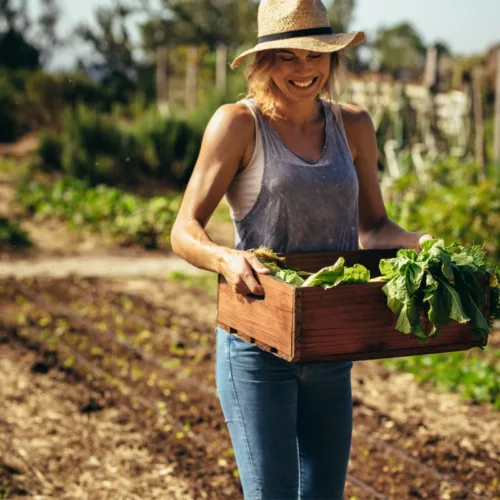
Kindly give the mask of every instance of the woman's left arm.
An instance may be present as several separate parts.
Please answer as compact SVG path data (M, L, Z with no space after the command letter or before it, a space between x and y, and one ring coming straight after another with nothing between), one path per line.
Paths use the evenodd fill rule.
M379 182L377 165L378 157L375 129L369 113L358 106L350 105L342 105L342 116L349 145L358 176L359 188L359 213L358 222L360 247L364 249L399 248L411 248L419 250L422 242L433 237L423 232L410 232L403 229L389 218L385 207Z

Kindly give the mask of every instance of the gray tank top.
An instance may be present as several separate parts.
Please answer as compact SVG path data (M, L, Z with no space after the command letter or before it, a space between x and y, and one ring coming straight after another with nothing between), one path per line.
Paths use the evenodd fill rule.
M351 158L346 140L341 128L329 106L322 100L326 130L326 141L321 157L314 163L306 161L287 147L253 100L247 100L257 118L264 152L264 171L259 195L249 213L242 220L233 222L240 238L237 249L246 250L264 245L279 253L318 251L338 251L358 249L358 183L356 170Z

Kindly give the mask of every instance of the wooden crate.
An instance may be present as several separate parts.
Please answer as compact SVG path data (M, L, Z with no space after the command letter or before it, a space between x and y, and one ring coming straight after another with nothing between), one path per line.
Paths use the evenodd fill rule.
M326 290L316 287L295 287L268 275L259 275L260 282L265 292L265 297L247 296L234 293L223 277L219 275L218 292L218 326L248 342L255 343L264 349L292 362L310 362L362 360L465 350L484 345L474 334L468 325L453 322L425 345L412 336L403 334L395 329L397 317L387 306L382 282L372 282L364 284L346 284ZM362 250L360 251L289 254L285 255L286 265L310 272L315 272L335 262L339 256L343 256L348 266L359 263L367 267L373 277L380 275L378 265L381 258L390 258L396 255L397 250ZM484 314L489 310L489 285L484 279L481 283L485 293ZM427 333L432 327L421 313Z

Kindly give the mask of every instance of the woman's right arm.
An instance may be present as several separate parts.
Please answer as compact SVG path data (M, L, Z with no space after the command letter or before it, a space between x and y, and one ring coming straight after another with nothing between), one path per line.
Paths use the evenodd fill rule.
M171 233L171 245L175 253L196 267L222 274L236 293L263 295L263 290L253 273L268 274L269 270L251 253L219 246L210 239L205 231L206 225L246 158L249 145L254 144L255 125L250 110L243 104L231 104L223 106L214 114L205 131L198 159L185 192L183 200Z

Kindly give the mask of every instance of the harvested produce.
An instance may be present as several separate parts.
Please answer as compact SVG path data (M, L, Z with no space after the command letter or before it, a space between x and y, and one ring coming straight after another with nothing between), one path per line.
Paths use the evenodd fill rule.
M272 276L298 287L317 286L327 289L345 283L365 283L369 281L382 281L386 283L382 289L387 297L387 305L398 317L396 329L405 334L412 334L422 342L427 342L429 338L437 336L441 330L453 320L462 323L468 323L481 341L486 339L490 332L490 327L481 310L484 300L484 293L478 282L478 278L489 280L490 290L489 316L491 322L500 318L500 266L496 266L486 261L486 251L479 245L466 248L455 242L447 247L442 240L434 239L423 242L420 254L411 249L400 249L395 258L381 260L379 265L381 276L370 279L370 273L364 266L357 264L351 267L346 267L344 258L340 257L334 265L323 268L316 273L310 273L286 267L285 259L266 247L251 250L270 271ZM432 326L428 334L422 326L421 317L422 311Z
M333 266L329 266L322 269L305 280L301 286L319 286L325 289L327 289L343 284L365 283L370 281L370 273L368 269L360 264L356 264L352 267L346 267L344 258L340 257Z
M425 343L431 337L437 336L441 330L453 320L462 323L468 323L479 338L485 339L490 331L489 325L481 311L484 299L484 294L478 283L478 277L489 279L494 291L497 286L498 271L485 262L486 253L479 245L467 249L456 242L446 247L443 241L435 239L423 242L421 254L409 249L399 250L396 257L391 259L382 259L379 266L383 277L388 281L382 289L387 296L387 305L398 317L396 329L406 334L412 334ZM427 335L422 326L420 313L422 309L433 327ZM492 292L491 317L499 314L497 291Z
M328 289L342 284L355 283L365 283L370 281L370 273L368 269L360 264L356 264L351 267L345 266L345 259L341 256L332 266L328 266L315 273L310 273L286 267L283 257L278 256L274 251L265 247L260 247L257 249L251 250L267 268L271 271L271 275L288 283L300 287L312 287L316 286Z

